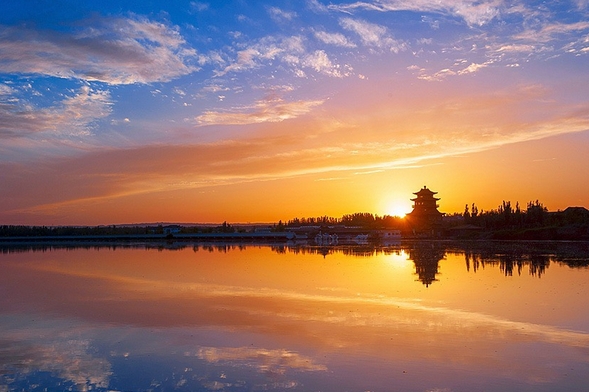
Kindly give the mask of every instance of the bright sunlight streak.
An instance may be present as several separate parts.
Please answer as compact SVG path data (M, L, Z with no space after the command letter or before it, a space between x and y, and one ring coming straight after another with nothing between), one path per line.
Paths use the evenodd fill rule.
M404 202L394 201L388 205L388 206L386 210L386 214L393 216L397 216L403 218L404 218L407 213L411 212L411 208L409 204Z

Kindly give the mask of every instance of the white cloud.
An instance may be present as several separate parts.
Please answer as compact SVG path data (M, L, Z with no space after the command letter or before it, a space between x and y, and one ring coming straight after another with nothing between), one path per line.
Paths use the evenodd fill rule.
M233 63L224 68L223 70L216 73L217 76L222 76L230 72L237 72L253 68L257 66L256 60L265 56L257 50L257 49L253 47L242 50L237 53L237 60Z
M320 13L325 13L329 11L328 7L322 4L317 0L307 0L307 7L313 11Z
M448 2L451 7L453 5L454 8L450 8L457 15L463 18L468 25L476 25L481 26L489 22L500 14L499 7L502 2L500 1L481 2L477 1L457 1L453 2Z
M184 96L186 95L186 92L180 88L179 87L175 87L173 90L177 95Z
M383 38L387 35L387 30L385 27L374 24L367 22L350 18L344 18L339 21L343 28L354 32L359 35L361 39L365 44L375 46L381 46L381 42Z
M405 44L392 38L389 34L386 27L360 20L349 18L342 18L340 21L340 25L345 29L356 33L362 41L364 45L389 50L396 53L406 48Z
M317 72L336 77L341 77L343 76L336 66L335 67L324 50L318 50L310 54L304 58L303 65L311 68Z
M230 90L229 87L223 86L219 84L211 84L207 86L206 86L201 89L202 92L211 93L216 93Z
M222 54L216 51L212 51L205 55L200 53L197 57L197 63L201 66L208 64L223 65L227 62L223 59Z
M230 64L223 69L215 73L216 76L223 76L231 72L241 72L261 67L268 64L273 61L277 60L295 68L291 70L298 76L302 76L300 66L307 67L312 69L319 73L334 77L340 77L345 76L339 71L340 66L332 63L325 51L318 50L308 54L301 36L297 36L277 39L272 37L267 37L252 45L238 52L236 61Z
M497 0L482 2L478 0L440 0L436 1L426 0L376 0L372 2L366 1L358 1L350 4L340 5L329 5L330 9L349 13L357 9L361 9L373 11L384 12L404 11L427 12L449 15L461 18L470 26L476 25L481 26L489 22L500 14L503 8L503 0Z
M263 65L264 61L269 61L277 59L288 62L289 56L294 56L298 58L305 50L303 43L302 38L297 36L278 39L271 37L266 37L244 49L237 52L237 59L223 69L215 72L215 76L222 76L231 72L239 72L259 67Z
M314 34L317 39L326 44L344 47L356 47L356 45L348 40L343 34L337 33L330 33L323 31L315 31Z
M208 10L210 6L208 3L205 3L197 1L192 1L190 4L191 10L195 11L196 12L202 12Z
M458 75L462 75L472 73L474 73L483 68L487 67L490 63L491 62L486 62L484 63L471 63L470 65L463 69L457 72Z
M260 89L273 92L275 93L278 92L291 92L295 90L294 86L290 84L283 84L279 85L275 84L262 84L258 86L254 86L254 89Z
M517 39L534 42L549 42L559 35L565 35L571 33L576 33L585 30L589 30L589 21L583 21L569 24L559 23L551 23L543 25L541 29L537 30L529 29L513 37Z
M418 78L422 80L433 81L440 81L450 76L465 75L475 73L484 68L485 68L494 63L494 60L489 60L482 63L471 63L467 66L465 66L467 60L458 60L451 67L442 69L432 74L425 69L416 65L412 65L406 68L411 72L416 73Z
M317 106L321 105L324 101L323 100L286 102L278 98L263 100L257 102L253 105L244 107L240 107L230 111L207 111L196 118L198 125L243 125L268 122L279 122L297 117L307 113Z
M297 16L296 12L290 12L282 10L276 7L271 7L269 8L268 9L268 13L273 20L278 23L280 23L286 20L286 21L290 21L296 17Z
M16 91L11 87L4 83L0 83L0 96L11 95Z
M431 75L426 73L424 69L419 70L418 78L423 80L434 81L440 81L444 79L449 76L453 76L457 73L451 69L445 68Z
M189 48L185 47L185 42L175 28L159 23L143 19L133 19L112 18L100 20L97 26L70 33L64 33L41 31L25 27L0 28L3 38L0 42L0 72L7 73L36 74L117 84L147 83L167 81L193 72L197 69L186 62L196 54Z
M508 53L520 53L518 52L527 53L532 52L536 49L534 45L518 44L505 44L495 49L488 47L488 49L492 49L493 51L501 53L501 52Z
M110 95L107 91L97 90L83 86L76 95L66 98L56 106L40 109L28 104L0 104L0 116L3 120L0 124L0 137L14 137L28 135L41 132L51 132L55 135L76 136L88 135L91 123L99 119L107 117L111 112L111 104Z

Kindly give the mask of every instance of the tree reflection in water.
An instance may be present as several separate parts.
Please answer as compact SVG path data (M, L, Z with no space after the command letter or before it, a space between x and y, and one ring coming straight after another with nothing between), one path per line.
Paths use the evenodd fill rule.
M319 253L326 257L336 252L358 257L369 257L382 253L386 254L403 251L408 255L408 259L414 263L417 280L421 282L427 287L436 282L439 274L439 262L445 259L447 253L464 254L467 271L476 273L480 268L497 267L506 276L513 276L515 270L519 276L527 266L530 275L539 278L545 274L551 262L563 264L573 268L584 268L589 267L589 243L583 242L483 242L414 241L385 247L371 246L324 247L281 247L280 253L291 251L298 253Z
M164 250L180 250L191 246L193 251L216 252L242 251L247 247L269 247L275 252L281 254L291 253L298 254L321 254L324 258L336 253L357 257L370 257L380 254L398 253L403 251L408 255L408 259L414 263L417 279L427 287L439 280L439 262L445 259L447 253L464 254L466 270L476 273L480 268L497 267L506 276L521 275L526 266L530 275L540 278L544 275L552 262L563 264L573 268L587 268L589 264L589 242L566 242L480 241L464 242L442 241L416 241L399 243L385 246L365 245L327 246L312 246L305 244L292 245L288 244L272 244L211 242L197 243L174 241L160 242L128 243L91 243L17 244L0 246L0 253L43 252L60 249L96 249L105 248L115 250L119 248L140 248Z
M513 276L515 270L519 276L527 266L530 275L539 278L544 275L551 262L563 264L573 268L584 268L589 267L589 243L581 242L460 242L434 241L416 241L383 247L374 246L310 247L305 246L291 247L278 247L277 252L284 253L288 252L303 253L319 253L326 257L336 252L358 257L370 257L381 253L386 254L403 251L408 255L408 259L414 263L417 280L421 282L427 287L436 282L439 274L439 262L445 259L447 253L464 254L467 271L476 273L480 268L497 267L506 276Z

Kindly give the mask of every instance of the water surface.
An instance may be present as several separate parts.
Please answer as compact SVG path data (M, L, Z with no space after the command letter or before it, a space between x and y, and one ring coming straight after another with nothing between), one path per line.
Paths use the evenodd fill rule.
M0 263L0 390L197 391L248 391L271 390L316 391L516 391L586 390L589 380L589 315L585 303L589 295L589 247L585 244L490 243L462 244L423 242L378 248L364 247L317 248L313 247L206 245L61 247L57 246L3 248Z

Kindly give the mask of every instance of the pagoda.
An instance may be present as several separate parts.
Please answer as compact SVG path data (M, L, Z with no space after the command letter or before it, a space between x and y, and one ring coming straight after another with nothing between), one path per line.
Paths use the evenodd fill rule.
M412 212L406 215L414 230L425 231L431 231L432 235L434 232L441 224L443 213L439 212L437 208L440 206L436 203L439 199L434 196L438 192L433 192L425 186L422 189L414 193L416 197L410 200L414 202L414 203Z

